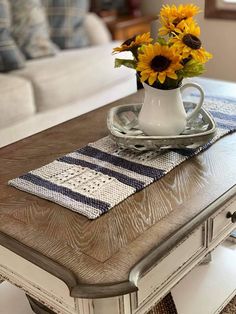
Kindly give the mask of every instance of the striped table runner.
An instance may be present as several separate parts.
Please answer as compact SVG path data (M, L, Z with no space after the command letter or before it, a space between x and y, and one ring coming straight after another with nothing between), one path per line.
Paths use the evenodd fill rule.
M213 116L217 125L217 132L215 137L208 143L194 150L170 150L160 155L156 152L152 151L138 153L118 148L116 144L108 137L103 138L76 151L68 154L38 169L34 170L15 179L9 181L9 185L13 186L19 189L46 199L66 207L91 219L95 219L109 210L131 195L163 177L176 166L205 150L221 137L236 130L236 100L228 100L224 99L208 98L204 106ZM169 213L164 212L164 216Z

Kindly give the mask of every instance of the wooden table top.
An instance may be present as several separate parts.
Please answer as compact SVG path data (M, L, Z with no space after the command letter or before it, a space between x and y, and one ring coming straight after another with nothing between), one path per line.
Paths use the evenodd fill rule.
M163 254L164 247L175 245L177 240L186 235L194 226L188 224L194 221L195 226L201 222L205 213L209 214L209 205L213 203L217 205L220 197L225 194L227 198L235 194L236 171L236 134L228 135L216 143L206 151L178 166L159 181L132 196L96 220L92 221L79 214L73 212L56 204L8 186L8 180L46 164L61 156L77 149L108 134L106 127L106 118L107 110L113 106L133 102L140 102L143 95L143 90L138 93L35 135L8 146L0 150L0 244L8 248L61 279L68 285L72 296L85 297L96 297L118 295L136 290L130 275L134 266L156 248L160 248L159 255ZM215 81L201 80L201 84L210 94L236 98L236 84L232 84ZM159 221L158 208L171 208L171 213ZM178 234L177 238L172 236Z

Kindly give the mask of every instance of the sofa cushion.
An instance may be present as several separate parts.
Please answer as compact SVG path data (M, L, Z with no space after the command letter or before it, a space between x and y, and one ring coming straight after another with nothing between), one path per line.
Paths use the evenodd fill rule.
M10 9L8 0L0 0L0 72L4 72L9 71L20 68L24 66L24 58L10 34L10 28L11 22L10 13Z
M28 59L32 59L42 57L55 55L56 49L55 45L51 42L49 32L49 28L45 12L40 0L9 0L11 5L12 21L11 33L19 47L24 54Z
M85 30L83 24L85 16L88 11L89 7L89 0L41 0L44 5L48 16L49 23L51 28L51 37L54 42L62 49L71 48L77 48L88 45L89 41Z
M34 114L35 110L33 94L31 83L25 79L8 75L0 75L0 93L1 97L0 104L0 128L3 128L9 125L11 125L28 117Z
M109 89L114 85L118 84L131 76L135 77L135 73L132 69L124 68L114 69L114 60L115 56L112 55L112 48L120 44L111 42L105 45L97 46L74 50L62 51L54 58L46 58L27 62L27 67L21 70L15 71L12 74L26 78L31 81L33 85L37 110L41 111L61 106L65 106L82 99L100 92L105 89Z
M107 43L111 41L112 40L112 36L105 23L98 15L92 12L91 12L86 15L86 17L84 21L84 27L88 36L90 45L98 45Z

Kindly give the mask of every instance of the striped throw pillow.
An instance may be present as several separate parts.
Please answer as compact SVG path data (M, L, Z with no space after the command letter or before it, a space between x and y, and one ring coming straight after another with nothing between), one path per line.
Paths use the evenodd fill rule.
M32 59L55 55L57 50L56 46L51 42L49 31L49 27L44 7L42 5L41 0L8 0L11 6L12 22L11 33L19 47L27 59Z
M47 13L51 31L51 39L62 49L73 48L77 48L82 47L88 45L89 40L83 25L84 18L88 10L90 5L88 0L42 0L42 2L45 7Z
M16 44L13 38L11 37L10 30L11 21L10 10L9 4L7 0L0 0L0 72L5 72L21 68L24 66L24 58Z

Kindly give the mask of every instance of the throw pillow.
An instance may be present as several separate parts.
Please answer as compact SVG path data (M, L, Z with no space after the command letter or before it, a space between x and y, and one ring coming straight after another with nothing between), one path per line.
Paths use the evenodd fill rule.
M11 32L19 47L26 57L26 58L31 59L55 55L56 51L55 45L51 42L49 32L49 28L45 12L40 0L9 0L11 5L12 21L12 27Z
M5 72L13 70L18 69L24 66L24 58L10 34L10 26L11 22L10 15L10 11L9 4L7 0L0 0L0 72Z
M88 11L89 7L89 0L42 0L47 12L49 22L51 29L51 38L61 49L72 48L77 48L82 47L88 45L89 40L87 35L83 24L85 15Z

